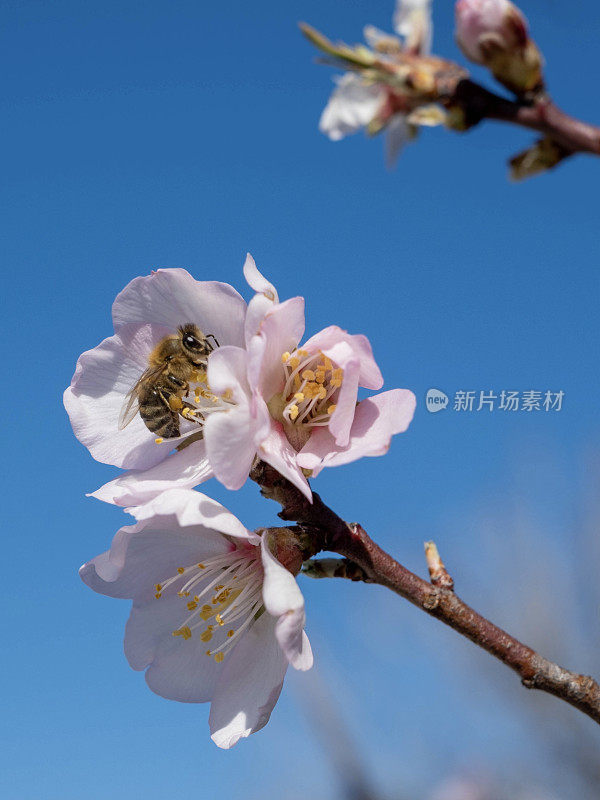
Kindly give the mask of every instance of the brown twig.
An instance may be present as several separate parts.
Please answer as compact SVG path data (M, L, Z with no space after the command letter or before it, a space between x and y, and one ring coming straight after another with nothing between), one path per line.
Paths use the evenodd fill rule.
M464 603L450 588L432 585L408 570L377 545L359 524L347 523L339 517L314 492L312 504L293 486L269 466L259 461L254 466L250 477L261 486L262 494L281 503L280 518L298 522L311 537L307 558L322 550L338 553L362 569L368 581L387 587L472 641L515 671L526 688L534 688L550 693L570 704L600 724L600 685L592 678L569 671L550 661L491 622Z
M495 94L469 79L459 81L453 94L447 98L444 104L450 107L457 106L461 108L465 116L465 122L468 128L486 118L501 121L534 130L548 137L563 147L569 153L584 152L600 155L600 128L581 121L566 114L545 95L531 102L512 101Z

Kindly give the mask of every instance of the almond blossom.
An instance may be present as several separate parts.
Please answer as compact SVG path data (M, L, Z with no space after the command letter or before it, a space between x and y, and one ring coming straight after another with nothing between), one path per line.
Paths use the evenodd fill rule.
M197 281L184 269L159 269L149 276L139 277L130 282L115 299L112 312L115 333L79 358L71 384L64 393L64 402L75 434L96 460L133 471L118 479L102 498L123 505L141 502L172 486L193 487L212 476L201 437L201 422L207 416L223 408L227 402L213 396L208 389L205 369L198 369L187 404L197 410L198 416L180 416L180 437L162 439L150 431L137 413L125 427L118 423L129 394L147 368L150 352L166 336L175 334L180 326L193 322L207 335L211 334L219 344L243 346L246 305L241 296L228 284L212 281ZM130 480L136 485L135 497L128 492Z
M317 476L323 467L346 463L366 455L381 455L387 451L392 436L407 429L415 409L415 396L408 390L392 390L358 402L358 387L377 390L384 384L367 339L331 325L299 346L304 332L304 299L298 296L280 304L275 287L262 276L250 255L244 266L244 275L256 293L248 305L226 283L198 282L183 270L161 270L149 277L136 279L115 299L115 335L80 357L71 386L65 391L65 402L75 433L96 459L131 469L92 493L93 497L119 505L141 505L171 487L192 488L215 475L228 489L239 489L245 482L256 457L262 458L312 499L306 476ZM179 436L163 440L150 432L138 413L124 429L118 422L130 391L145 371L153 346L185 321L194 322L219 342L197 370L185 396Z
M374 390L382 388L383 380L366 336L350 334L336 326L327 327L300 345L304 330L304 300L300 296L280 303L275 289L258 271L252 257L248 255L244 269L247 280L257 293L249 305L246 328L246 351L233 347L222 347L210 355L208 366L208 381L212 392L234 402L230 409L206 419L204 431L208 459L216 476L230 489L241 488L256 456L270 464L295 485L310 499L312 495L305 475L317 476L324 467L348 463L364 456L383 455L388 449L392 435L406 430L412 418L416 404L414 394L408 390L395 389L358 401L358 387Z
M309 670L314 660L304 628L305 616L303 598L293 574L277 560L278 540L272 532L253 533L220 504L193 490L171 489L144 506L128 509L138 522L117 532L110 549L80 568L81 579L95 591L108 596L134 600L126 627L124 649L131 668L145 671L146 681L151 690L166 698L184 702L211 702L209 721L211 736L218 746L227 749L265 725L280 694L288 664L299 670ZM300 562L289 568L299 572Z
M337 85L321 116L318 129L334 142L363 129L372 135L385 128L387 157L390 164L394 163L405 143L416 136L418 125L440 124L440 114L428 106L425 113L403 93L384 84L376 82L366 73L349 72L334 78ZM373 26L367 26L364 31L366 42L379 53L381 58L393 60L394 56L402 52L417 55L426 55L430 52L433 30L431 18L431 0L397 0L393 19L394 29L400 38L385 34Z

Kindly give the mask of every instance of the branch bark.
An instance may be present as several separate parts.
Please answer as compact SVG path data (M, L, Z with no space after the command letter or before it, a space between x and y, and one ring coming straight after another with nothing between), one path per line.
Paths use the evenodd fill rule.
M337 553L357 566L356 575L363 573L366 581L387 587L430 615L438 619L485 650L517 673L526 688L541 690L558 697L600 723L600 686L593 678L572 672L547 659L488 620L462 601L450 588L433 585L408 570L377 545L359 524L345 522L314 493L312 504L291 484L265 463L258 461L253 468L250 477L259 484L263 495L280 503L282 510L278 515L283 519L298 522L310 536L310 545L306 553L306 559L323 550Z
M569 153L584 152L600 155L600 128L570 116L557 107L547 95L541 97L530 102L510 100L495 94L469 79L459 80L453 93L446 99L445 104L449 106L459 106L463 111L467 128L485 119L491 119L517 125L536 131L552 139Z

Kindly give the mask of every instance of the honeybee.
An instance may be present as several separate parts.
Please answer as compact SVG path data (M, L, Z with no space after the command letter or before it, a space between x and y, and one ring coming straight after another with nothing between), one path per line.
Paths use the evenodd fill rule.
M193 405L185 401L190 391L189 384L198 368L206 366L208 355L220 344L212 334L206 335L194 324L186 323L178 328L177 334L164 337L150 353L148 367L128 394L119 419L119 429L126 427L138 412L147 428L159 437L173 438L180 436L180 416L202 424L203 418Z

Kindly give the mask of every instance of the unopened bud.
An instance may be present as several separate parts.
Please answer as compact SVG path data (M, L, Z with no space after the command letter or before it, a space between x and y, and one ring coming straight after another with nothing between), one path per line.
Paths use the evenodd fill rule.
M517 94L534 91L542 86L542 57L536 45L529 35L527 20L521 11L508 0L458 0L455 7L456 27L456 40L463 53L472 61L486 66L498 81Z

